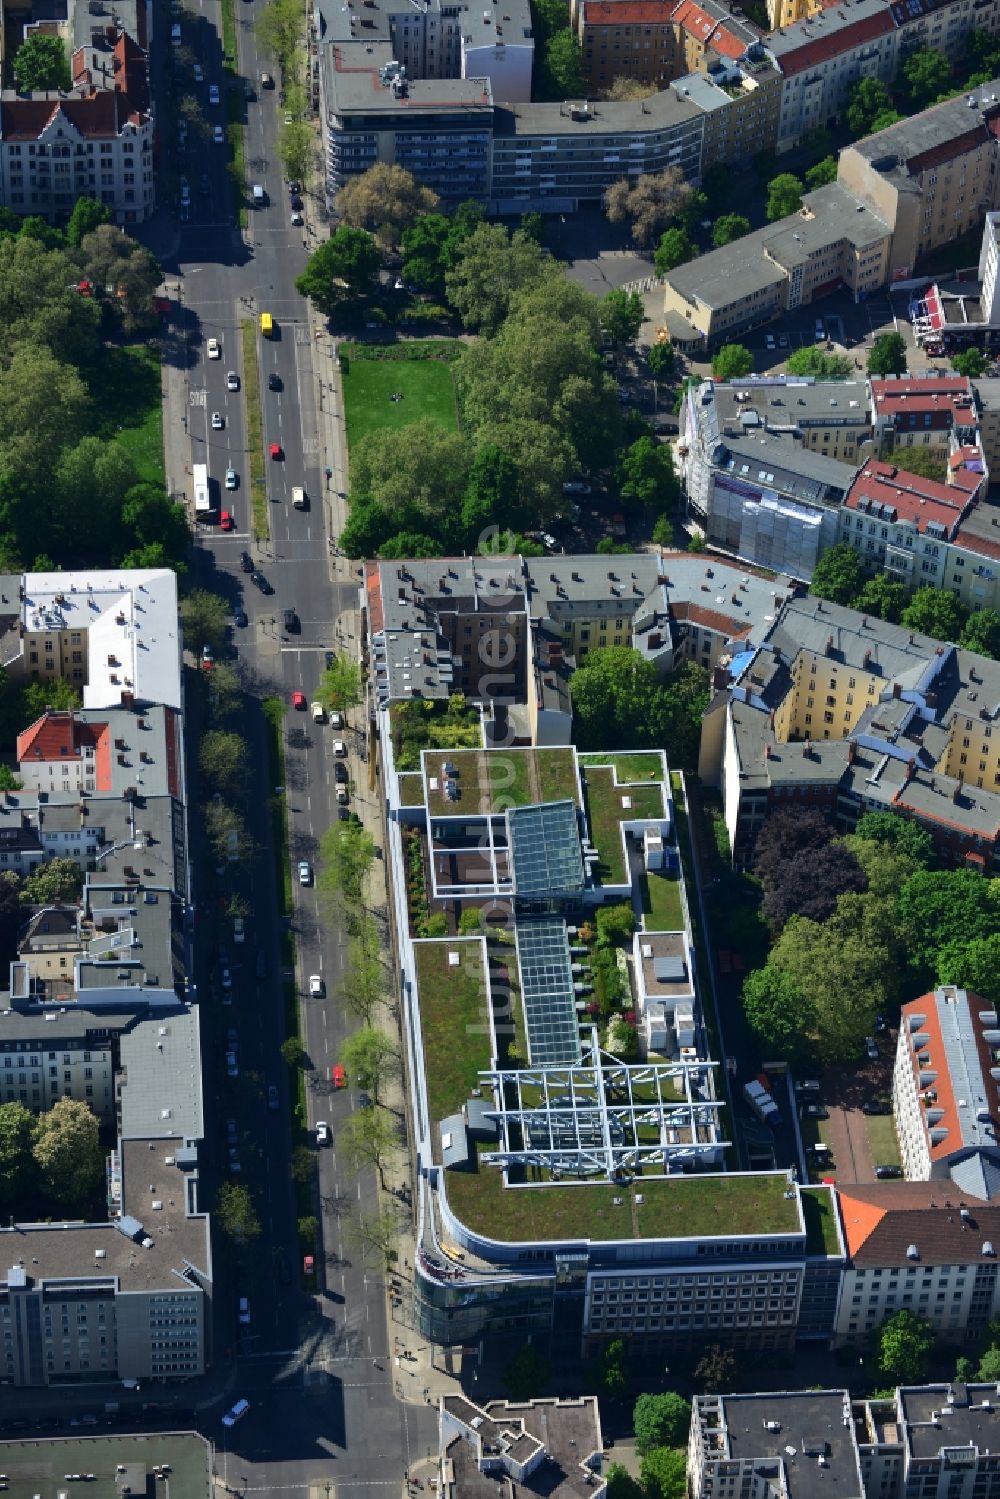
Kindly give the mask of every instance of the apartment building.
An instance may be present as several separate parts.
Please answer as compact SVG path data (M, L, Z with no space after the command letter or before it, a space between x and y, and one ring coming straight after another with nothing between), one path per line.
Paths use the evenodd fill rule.
M890 1398L853 1401L847 1389L695 1396L688 1448L688 1483L692 1499L765 1499L776 1491L793 1499L809 1499L831 1486L846 1499L943 1499L947 1493L961 1499L982 1495L993 1499L998 1484L997 1443L1000 1425L995 1385L954 1384L898 1388Z
M918 445L948 449L953 439L958 445L975 444L979 441L979 420L972 384L967 378L955 375L908 376L870 381L875 433L881 458L895 456L901 466L905 466L906 448Z
M606 91L617 77L661 87L680 76L698 69L705 63L736 62L757 45L762 34L748 20L713 0L614 0L576 0L571 6L571 24L581 44L584 70L591 87L597 92Z
M858 472L846 496L840 516L840 539L855 547L866 569L885 570L911 587L949 585L948 563L955 550L947 545L957 537L959 525L986 489L986 473L981 461L976 472L964 467L956 476L964 482L946 485L905 471L905 448L900 455L900 467L869 458Z
M3 663L8 674L44 680L63 677L81 693L84 708L108 708L123 705L161 704L174 710L181 707L181 634L177 612L176 575L167 568L12 575L0 576L0 619L16 630L18 650Z
M177 1009L154 1020L118 1026L117 1120L119 1141L109 1168L109 1219L104 1223L20 1224L0 1230L0 1255L6 1252L6 1269L0 1278L0 1376L22 1387L115 1379L180 1379L203 1373L210 1356L212 1263L208 1218L198 1207L197 1143L203 1133L197 1009ZM52 1026L69 1026L39 1013L21 1024L34 1025L39 1053ZM113 1034L116 1024L91 1015L95 1028Z
M893 1080L893 1107L902 1158L908 1180L952 1179L959 1190L970 1190L976 1197L992 1199L1000 1151L996 1129L998 1108L995 1055L1000 1045L1000 1034L995 1007L977 995L948 984L903 1005Z
M668 273L664 286L665 323L672 340L688 352L728 341L754 327L769 323L786 311L817 301L842 284L858 298L886 284L893 231L888 221L837 182L804 196L801 211Z
M781 75L766 59L760 48L753 48L736 63L723 59L709 66L703 63L698 70L676 79L669 87L676 96L695 104L703 112L702 176L713 164L742 162L758 150L775 149L781 101Z
M568 102L563 104L499 104L495 109L490 158L489 211L502 214L528 211L573 212L581 204L602 199L606 189L624 177L637 178L676 166L691 183L701 175L705 116L694 101L667 90L642 100Z
M1000 759L994 742L992 700L1000 700L1000 678L990 660L817 599L795 597L785 603L774 621L758 620L744 649L732 658L704 719L699 774L722 792L734 861L743 868L761 822L776 805L815 804L849 830L864 811L886 809L916 819L931 833L941 862L994 870L1000 847Z
M439 1400L438 1493L445 1499L471 1499L479 1494L514 1499L514 1495L543 1496L547 1499L577 1499L581 1492L603 1499L608 1485L602 1479L606 1465L597 1397L516 1402L492 1401L479 1406L462 1396L448 1395Z
M863 77L889 78L895 71L899 34L891 9L881 0L856 0L852 3L829 6L768 36L766 46L784 77L778 138L779 152L791 148L807 129L825 127L846 108L852 86Z
M953 1181L927 1181L838 1187L838 1198L847 1250L834 1331L835 1344L863 1344L887 1318L904 1307L928 1319L938 1336L949 1341L977 1340L1000 1308L996 1243L1000 1234L1000 1208Z
M895 279L906 279L922 256L964 234L982 222L984 215L1000 206L1000 178L997 171L997 143L1000 130L999 82L995 81L967 94L934 106L846 148L839 157L838 181L860 200L870 204L893 229L889 271Z
M149 88L147 54L133 37L113 25L103 29L90 45L73 53L73 88L67 93L20 95L12 90L0 90L0 204L19 213L60 220L68 216L78 196L93 197L107 206L120 226L143 221L156 209L153 158L154 119Z

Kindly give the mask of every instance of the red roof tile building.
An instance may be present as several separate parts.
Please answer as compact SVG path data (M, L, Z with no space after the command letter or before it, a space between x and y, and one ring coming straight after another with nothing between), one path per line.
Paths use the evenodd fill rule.
M760 32L744 18L737 17L715 0L620 0L575 0L572 10L573 22L582 46L584 72L595 91L604 91L619 77L659 87L699 68L707 59L730 63L738 61L760 40Z
M89 46L78 49L72 56L73 89L69 92L21 96L10 90L0 91L0 203L16 211L56 220L67 218L79 196L95 198L110 208L114 222L122 225L145 220L156 206L153 166L154 125L150 97L147 54L128 33L110 27L103 38L99 33Z

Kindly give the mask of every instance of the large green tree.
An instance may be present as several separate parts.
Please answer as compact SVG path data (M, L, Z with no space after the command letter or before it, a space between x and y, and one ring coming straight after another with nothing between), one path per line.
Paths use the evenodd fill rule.
M586 89L583 67L581 45L574 32L567 27L554 34L545 45L543 55L543 69L548 78L553 97L562 98L583 94Z
M923 1384L926 1376L934 1343L933 1328L927 1319L907 1309L901 1309L888 1318L877 1331L874 1340L879 1371L890 1384L907 1386Z
M819 380L840 380L849 378L853 369L852 361L846 356L828 353L813 343L804 346L790 354L786 362L786 371L794 375L814 377Z
M223 1183L217 1192L215 1218L222 1233L243 1247L252 1244L261 1234L261 1225L250 1190L243 1184Z
M398 1075L400 1062L398 1049L390 1037L382 1030L368 1026L364 1026L346 1039L341 1049L341 1061L349 1077L355 1080L378 1102L388 1082Z
M75 859L66 857L53 857L35 867L26 877L22 886L21 899L25 904L42 905L75 902L81 893L83 882L83 875L79 864Z
M910 596L904 583L884 572L880 572L866 579L860 590L851 601L851 606L863 614L877 617L892 623L898 623Z
M935 102L948 87L951 75L951 69L947 56L931 47L922 47L909 55L904 62L897 78L897 84L910 113L921 112Z
M648 1452L641 1459L640 1470L642 1485L646 1499L683 1499L686 1489L687 1451L665 1447L657 1447Z
M502 225L481 223L458 248L452 265L446 273L445 282L448 300L458 313L466 327L477 329L487 335L495 334L506 317L515 294L527 288L550 284L561 278L559 266L551 257L547 257L534 239L520 230L510 234Z
M36 1167L33 1152L35 1117L25 1105L17 1102L9 1102L0 1106L0 1209L6 1216L23 1213L25 1203L35 1183Z
M336 711L344 714L363 701L363 688L361 672L357 662L345 653L340 653L324 671L320 678L317 690L319 700L327 711Z
M632 500L644 506L655 506L662 511L676 505L679 495L679 486L675 475L669 446L648 436L642 436L621 452L617 476L620 496L624 499Z
M573 708L575 741L580 749L602 749L614 742L640 747L656 747L662 739L662 718L657 709L660 702L661 684L656 668L634 648L622 646L592 649L573 674L570 685Z
M1000 1002L1000 931L964 942L960 940L948 941L936 954L936 976L938 983L955 985L977 993L993 1004Z
M850 605L863 586L864 574L858 553L848 543L839 543L824 552L817 561L810 584L810 592L817 597L842 605Z
M196 654L200 654L202 648L206 643L216 652L221 651L230 622L230 615L226 602L221 595L205 589L193 589L181 599L180 614L187 644Z
M748 974L743 983L742 1004L745 1017L755 1036L768 1053L791 1061L808 1056L811 1044L810 1037L815 1025L815 1017L798 984L784 971L770 962Z
M231 731L211 729L202 736L198 750L198 761L201 774L208 787L227 796L233 796L245 785L249 761L248 743L239 735Z
M33 1155L45 1190L52 1200L59 1203L62 1211L87 1208L103 1178L105 1165L105 1153L100 1140L98 1120L84 1101L64 1097L38 1118L33 1145Z
M802 203L803 185L800 179L791 173L781 173L770 181L767 186L766 217L772 222L797 212Z
M691 1406L683 1397L673 1391L660 1394L643 1394L636 1401L633 1413L633 1425L636 1449L640 1456L657 1447L686 1448L691 1420Z
M355 228L371 231L388 244L398 244L405 230L411 228L421 216L434 213L439 205L438 195L431 189L422 184L407 170L397 164L377 163L365 172L351 177L336 195L335 206L343 222Z
M964 649L996 659L1000 659L1000 614L996 610L987 608L972 614L963 627L959 643Z
M955 595L934 587L927 587L916 590L902 614L901 623L907 628L942 640L957 641L968 617L968 609Z
M712 234L713 244L716 248L725 246L741 238L750 232L750 220L739 213L731 213L720 216L714 223Z
M628 292L620 288L614 288L600 301L600 321L602 330L616 347L635 342L645 319L645 312L641 296L636 292Z
M398 1152L398 1138L392 1118L384 1108L374 1106L366 1109L358 1109L348 1117L338 1133L338 1147L348 1155L357 1170L370 1166L377 1171L382 1191L386 1190L386 1170L390 1168Z
M907 369L907 355L905 342L900 334L893 332L880 335L874 339L867 357L867 368L869 375L880 377L905 374Z
M738 379L752 372L754 365L753 354L742 344L725 344L719 348L712 361L712 370L715 378L723 382Z
M973 869L919 870L910 877L899 893L897 904L897 914L906 938L907 948L914 966L931 972L935 971L939 952L950 943L967 944L974 940L991 936L997 928L1000 909L997 880L987 879Z
M676 267L693 259L696 253L696 248L686 230L682 227L673 226L667 229L662 233L654 255L654 266L658 275L665 276Z
M847 120L853 139L859 139L871 133L879 116L892 112L892 100L887 85L880 79L869 77L858 80L851 89L847 111Z
M902 851L920 867L930 867L934 861L933 841L928 831L909 818L887 811L875 811L864 814L858 821L855 828L855 835L858 839L880 843L894 850Z
M988 363L986 356L980 349L973 347L959 351L951 355L951 366L956 373L975 379L981 378L985 373Z
M13 69L18 91L22 93L53 91L69 92L72 81L66 46L60 37L37 32L27 37L21 44L14 56Z
M329 316L342 302L367 294L373 288L380 263L380 254L373 236L366 231L342 225L310 257L305 269L296 280L296 289L315 304L320 311Z

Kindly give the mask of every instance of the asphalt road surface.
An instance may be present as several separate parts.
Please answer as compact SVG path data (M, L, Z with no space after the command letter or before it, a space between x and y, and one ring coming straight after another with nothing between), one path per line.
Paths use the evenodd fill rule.
M247 799L249 834L264 850L243 882L251 907L246 943L224 949L233 982L229 994L220 986L220 954L202 952L201 993L209 1009L205 1091L210 1134L207 1176L223 1179L226 1120L235 1120L241 1179L255 1190L263 1231L248 1264L234 1274L217 1250L215 1371L220 1389L218 1405L197 1423L217 1444L216 1470L231 1488L293 1493L334 1483L338 1497L400 1484L409 1463L426 1457L435 1438L434 1412L394 1400L382 1276L364 1261L351 1225L377 1203L374 1178L338 1158L335 1131L358 1100L353 1088L331 1093L327 1080L347 1029L335 996L345 957L345 935L320 920L315 887L294 884L299 989L309 973L323 976L327 998L302 1002L304 1038L313 1073L308 1094L311 1126L324 1117L334 1130L334 1146L318 1152L323 1251L318 1260L320 1292L313 1297L300 1290L296 1211L289 1171L290 1138L286 1072L278 1051L284 1032L279 975L279 930L266 799L269 792L263 716L251 710L245 727L252 763ZM288 195L277 153L278 93L258 87L261 70L276 71L271 57L258 58L252 24L256 7L244 0L237 13L241 81L252 83L255 97L245 102L247 178L265 187L266 207L253 209L245 236L232 223L224 147L200 143L178 152L174 125L166 120L175 169L191 182L191 209L180 228L176 258L165 257L165 275L177 284L188 338L181 434L170 432L166 441L190 444L189 464L204 461L220 486L230 465L239 477L236 491L220 493L221 506L234 512L235 530L201 527L198 542L200 575L247 612L248 625L232 631L234 654L255 698L275 692L286 702L286 778L292 863L315 860L319 839L336 816L331 729L290 708L293 690L312 698L328 651L347 647L356 625L357 582L333 580L328 532L328 488L323 477L319 398L307 305L293 287L306 258L302 230L291 225ZM258 547L252 540L240 321L264 311L275 319L276 337L257 338L265 448L280 443L284 458L266 462L271 541ZM225 104L208 106L208 85L222 85L219 0L198 0L197 19L185 22L206 76L195 89L210 124L225 123ZM217 1418L240 1395L252 1400L251 1414L228 1433ZM239 568L245 549L275 591L264 596ZM240 1078L228 1077L222 1056L230 1026L236 1032ZM207 869L198 881L202 909L226 889ZM359 757L360 734L346 732L352 783L367 772ZM238 1327L235 1304L241 1294L250 1302L250 1328ZM284 609L294 607L300 627L290 633L281 626ZM292 508L292 487L305 487L309 508ZM207 360L208 338L220 340L221 359ZM280 1108L268 1109L265 1090L278 1086ZM226 389L231 369L241 377L238 393ZM257 978L257 952L263 952L267 976ZM212 430L211 413L224 416L222 430ZM279 376L280 390L267 389L271 373Z

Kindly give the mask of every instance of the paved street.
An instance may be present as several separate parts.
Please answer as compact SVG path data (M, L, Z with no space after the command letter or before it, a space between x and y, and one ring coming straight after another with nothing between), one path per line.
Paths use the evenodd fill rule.
M265 725L255 700L271 692L285 701L285 772L292 860L314 863L321 834L336 817L331 730L289 706L293 690L312 699L329 650L357 653L357 578L329 544L339 529L337 491L347 487L332 345L293 286L306 258L307 229L293 227L277 151L278 91L259 88L260 70L275 71L273 60L256 56L250 4L237 11L240 79L254 85L247 103L246 155L249 181L264 186L267 206L253 210L244 236L231 222L223 148L200 144L176 155L175 169L192 183L192 210L183 224L161 213L150 237L179 308L168 354L164 418L168 488L191 504L191 464L207 461L222 509L232 509L235 531L203 526L198 537L198 579L245 609L249 624L232 632L234 650L254 703L244 727L253 762L247 798L248 832L262 851L241 883L252 907L244 946L201 952L200 989L207 1007L205 1074L210 1196L225 1165L227 1120L237 1120L242 1180L255 1190L263 1232L244 1270L216 1261L216 1384L225 1390L197 1423L216 1443L219 1481L244 1491L320 1492L333 1483L338 1495L400 1485L409 1464L426 1462L434 1437L434 1413L425 1405L396 1402L383 1277L364 1259L350 1226L360 1212L376 1209L376 1183L337 1156L336 1132L358 1099L352 1089L332 1094L326 1081L347 1029L336 995L345 957L345 934L321 923L315 887L294 883L297 983L309 1064L309 1125L326 1118L334 1131L334 1146L319 1152L322 1232L318 1296L302 1293L294 1195L289 1170L290 1139L286 1071L278 1050L284 1037L277 902L270 842ZM250 478L240 323L268 311L276 323L273 339L256 336L265 449L280 443L284 457L266 464L270 541L252 542ZM209 84L222 85L219 0L198 0L195 47L206 71L199 93L210 125L224 119L225 108L206 105ZM358 725L346 730L354 810L378 812L369 794ZM209 921L229 892L229 882L202 868L198 891L199 919ZM252 1400L252 1415L226 1434L218 1421L224 1404L239 1394ZM224 1057L230 1026L237 1032L240 1079L227 1078ZM245 549L274 591L265 596L239 567ZM327 998L307 1001L306 978L320 973ZM218 975L225 960L232 968L232 1002L227 1005ZM238 1296L250 1301L250 1329L237 1327ZM291 633L281 627L283 610L294 607L300 627ZM292 508L292 488L306 489L308 509ZM265 1089L279 1087L281 1108L268 1110ZM239 477L235 492L220 488L230 465ZM210 336L221 344L221 359L206 358ZM227 390L227 372L239 374L239 392ZM257 953L264 953L266 976L257 978ZM212 412L224 417L223 430L212 430Z

